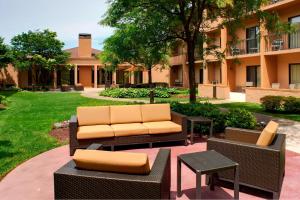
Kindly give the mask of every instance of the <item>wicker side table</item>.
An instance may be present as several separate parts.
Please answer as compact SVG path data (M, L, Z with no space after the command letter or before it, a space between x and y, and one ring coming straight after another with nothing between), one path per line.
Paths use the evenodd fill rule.
M209 137L212 137L213 131L213 120L200 116L190 116L192 117L188 117L187 120L191 122L191 128L190 139L190 143L193 144L194 142L194 127L197 122L199 124L210 125L210 130Z
M201 199L201 175L209 175L209 181L210 189L214 191L214 183L218 172L225 170L234 169L234 199L239 199L239 164L233 161L219 153L213 150L208 151L200 152L185 154L183 154L177 157L177 196L182 196L181 185L181 164L183 163L191 170L196 174L196 199Z

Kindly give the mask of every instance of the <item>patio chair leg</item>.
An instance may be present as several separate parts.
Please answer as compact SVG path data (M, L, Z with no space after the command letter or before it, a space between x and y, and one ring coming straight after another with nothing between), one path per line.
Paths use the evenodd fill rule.
M273 192L273 199L275 200L279 199L279 193L277 192Z
M149 148L153 148L153 143L149 143Z
M188 146L188 141L186 140L184 140L184 146Z
M112 145L111 147L111 151L114 151L114 146Z

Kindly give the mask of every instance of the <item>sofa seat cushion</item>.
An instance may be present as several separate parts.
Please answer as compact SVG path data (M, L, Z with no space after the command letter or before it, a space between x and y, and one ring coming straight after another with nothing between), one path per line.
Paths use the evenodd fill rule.
M111 124L117 124L134 123L140 123L142 122L142 118L140 105L126 105L122 106L110 106L111 122Z
M144 126L140 123L130 123L128 124L115 124L111 125L112 128L116 137L129 136L138 135L142 135L149 134L149 132L148 128Z
M163 121L159 122L147 122L142 124L149 129L149 134L156 134L173 133L177 133L182 131L182 126L175 123L171 121Z
M94 150L85 150L77 149L73 157L75 163L77 168L91 170L122 173L135 174L150 174L150 167L149 160L147 154L141 153L116 152Z
M77 114L78 122L79 126L98 125L109 125L110 123L110 107L108 106L95 106L93 107L78 107L77 110Z
M114 133L112 127L108 125L94 125L92 126L82 126L78 127L77 138L78 139L88 139L103 138L114 137Z
M171 119L171 112L170 105L168 104L144 104L146 105L141 105L142 118L143 122L148 122L165 121L170 121Z
M264 129L260 135L257 141L256 145L261 146L269 146L273 141L275 137L277 130L279 126L279 124L273 121L270 121L266 127Z

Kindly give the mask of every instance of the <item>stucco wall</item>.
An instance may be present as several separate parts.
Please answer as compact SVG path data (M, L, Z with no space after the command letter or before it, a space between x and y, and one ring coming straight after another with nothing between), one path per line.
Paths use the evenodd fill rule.
M249 102L260 103L260 99L265 96L271 95L274 96L290 96L299 97L300 99L300 90L281 89L262 88L247 88L245 89L246 97L246 101Z
M198 87L198 92L200 97L204 97L213 98L213 85L211 84L199 84ZM216 97L219 99L229 99L230 97L230 90L228 86L217 85L216 92Z
M92 71L92 66L79 66L79 83L80 83L85 87L92 87L92 76L91 78L92 74L91 75Z
M296 53L294 54L278 55L277 57L278 75L278 81L280 84L280 88L289 88L289 64L298 63L300 63L300 53Z

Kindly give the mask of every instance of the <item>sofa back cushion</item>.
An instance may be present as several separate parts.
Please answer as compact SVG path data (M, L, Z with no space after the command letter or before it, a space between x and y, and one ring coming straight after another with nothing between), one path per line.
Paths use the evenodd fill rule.
M78 122L79 126L98 125L106 125L110 124L110 110L109 106L96 106L94 107L78 107L77 110L77 114Z
M110 106L111 125L112 124L116 124L133 123L140 123L142 122L141 109L140 105L126 105L122 106Z
M144 104L146 105L141 105L142 116L143 122L148 122L165 121L170 121L171 119L171 112L170 105L168 104Z
M149 160L147 154L141 153L116 152L94 150L85 150L77 149L73 157L76 167L81 169L101 171L108 172L124 173L133 174L150 174L150 167Z
M270 121L266 127L264 129L260 135L257 141L256 145L263 146L269 146L273 141L275 137L279 124L273 121Z

